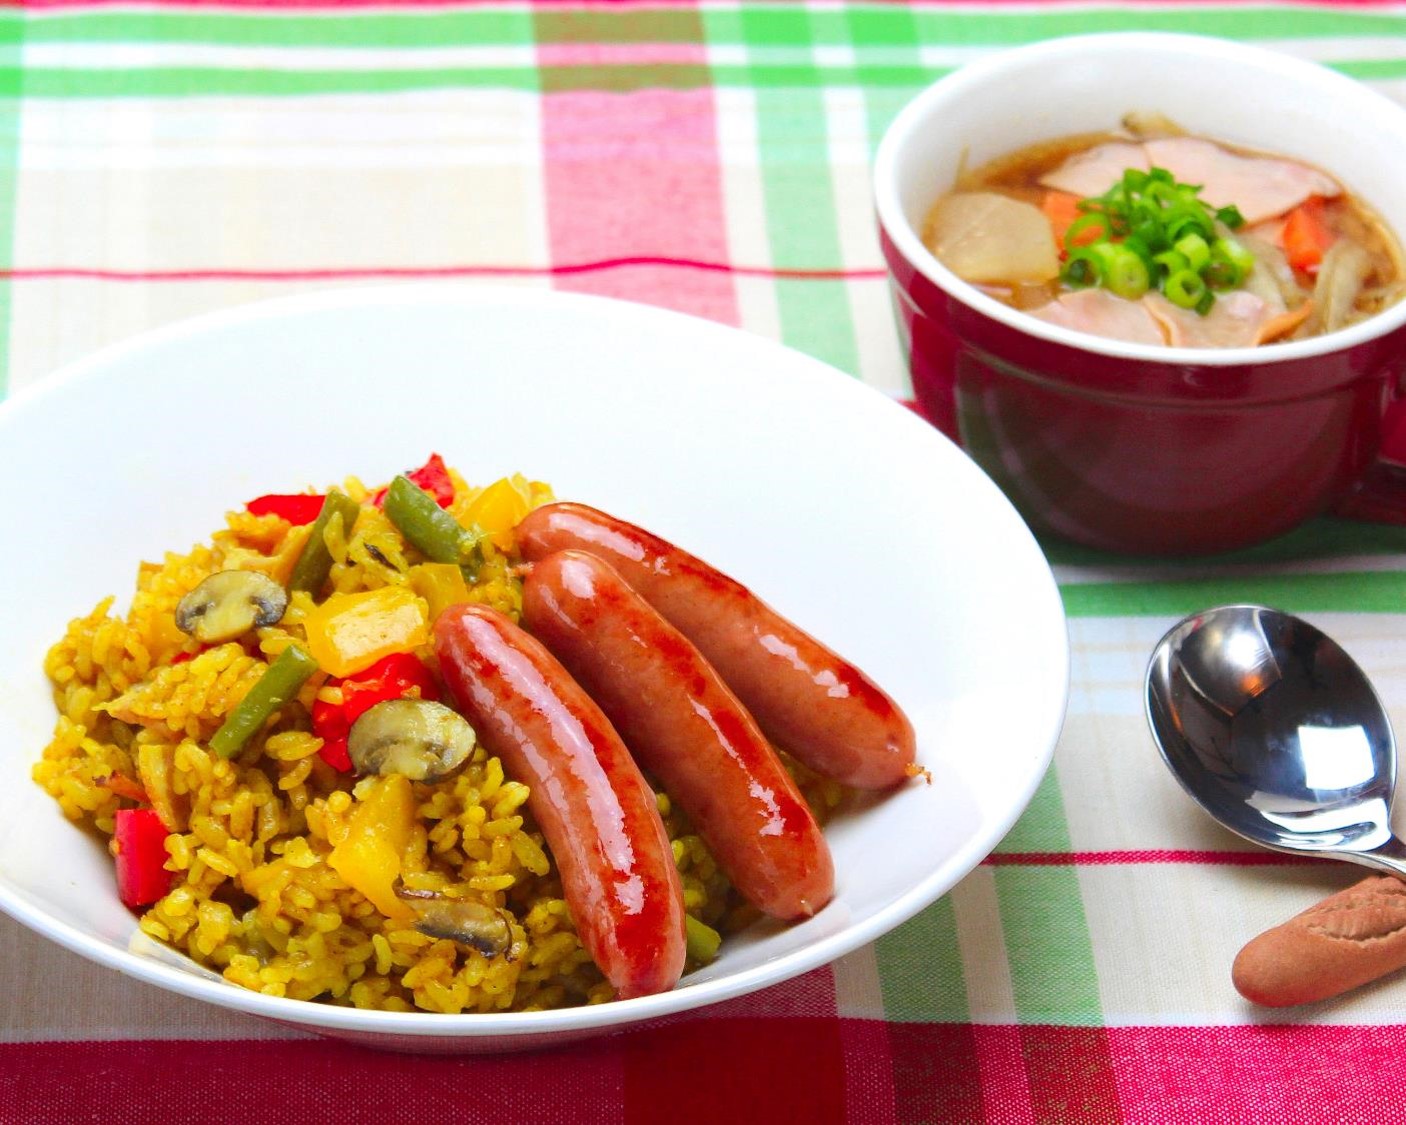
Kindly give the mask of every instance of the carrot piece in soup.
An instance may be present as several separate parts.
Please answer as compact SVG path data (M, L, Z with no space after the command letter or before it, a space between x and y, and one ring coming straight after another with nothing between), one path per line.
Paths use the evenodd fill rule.
M1322 216L1323 200L1319 197L1312 197L1288 214L1281 233L1282 245L1290 265L1297 270L1310 273L1315 273L1325 253L1336 238Z
M1064 241L1067 230L1082 214L1078 207L1079 197L1066 192L1056 191L1047 191L1041 202L1041 210L1050 222L1055 240L1064 256ZM1096 239L1099 233L1095 228L1087 232L1086 238L1079 239L1081 246Z

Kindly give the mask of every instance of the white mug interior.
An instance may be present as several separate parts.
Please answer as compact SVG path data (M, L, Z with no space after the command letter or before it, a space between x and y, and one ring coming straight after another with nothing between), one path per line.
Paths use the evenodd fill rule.
M1256 348L1194 349L1159 347L1088 336L1024 315L957 278L925 248L919 233L935 199L952 188L963 162L971 168L1031 144L1073 134L1112 130L1130 110L1162 113L1189 131L1238 146L1301 160L1328 172L1381 216L1401 241L1406 226L1406 109L1351 78L1282 53L1206 37L1136 32L1067 37L1006 51L972 63L935 83L906 106L887 130L877 154L874 179L878 220L900 253L932 282L970 306L1023 332L1090 351L1147 360L1222 366L1325 354L1380 336L1406 322L1406 301L1368 320L1329 335Z

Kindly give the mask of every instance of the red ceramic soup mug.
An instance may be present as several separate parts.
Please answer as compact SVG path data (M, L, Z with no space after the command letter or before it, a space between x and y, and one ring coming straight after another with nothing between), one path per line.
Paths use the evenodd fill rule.
M989 56L935 83L900 112L881 142L874 171L878 223L917 401L932 421L953 438L1000 484L1033 526L1094 547L1138 553L1191 554L1233 549L1271 538L1325 511L1406 523L1406 472L1380 458L1384 414L1401 393L1406 367L1406 302L1339 332L1301 341L1217 350L1161 347L1097 338L1029 317L957 278L924 247L919 232L935 199L952 188L962 161L973 167L1041 140L1112 129L1128 111L1159 111L1196 135L1304 161L1331 174L1384 219L1400 240L1406 235L1406 110L1349 78L1276 52L1201 37L1129 33L1062 38Z

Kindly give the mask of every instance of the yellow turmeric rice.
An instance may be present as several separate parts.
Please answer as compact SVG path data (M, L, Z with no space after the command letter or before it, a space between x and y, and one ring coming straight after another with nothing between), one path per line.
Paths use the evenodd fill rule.
M410 782L398 775L359 777L328 762L310 716L315 703L341 704L338 682L320 670L231 758L213 752L209 740L278 654L291 645L309 646L309 615L321 610L308 593L293 592L280 622L223 643L202 645L174 624L180 600L215 571L249 569L286 585L312 528L240 508L207 543L140 567L128 610L119 614L111 597L72 623L44 661L58 711L55 733L32 773L72 820L111 838L120 810L151 808L164 828L168 891L139 910L140 929L241 986L270 995L379 1009L448 1013L534 1010L610 1000L613 992L580 944L550 856L525 804L529 791L478 745L462 768L437 782ZM518 476L473 488L450 468L454 496L448 509L461 525L481 532L478 566L449 574L415 550L354 477L342 489L361 506L351 528L334 516L322 533L333 566L319 601L397 587L428 626L445 605L467 598L518 617L522 602L513 528L530 509L553 498L548 486ZM511 948L493 955L416 929L413 919L385 913L332 858L367 821L360 811L392 804L394 786L408 787L410 815L392 864L401 887L494 907L509 924ZM657 797L680 869L688 913L725 934L754 919L665 793ZM821 817L840 800L839 788L788 762ZM418 637L415 654L433 668L427 628Z

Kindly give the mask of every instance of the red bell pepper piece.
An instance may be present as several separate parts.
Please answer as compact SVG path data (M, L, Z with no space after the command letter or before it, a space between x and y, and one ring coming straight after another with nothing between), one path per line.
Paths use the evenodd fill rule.
M325 741L319 753L325 762L341 772L351 772L352 766L347 747L347 740L351 726L365 712L377 703L402 698L418 687L420 698L435 701L439 700L439 689L432 673L414 653L393 653L351 678L329 681L329 685L341 687L342 704L327 703L320 700L314 704L311 715L313 732Z
M164 842L170 832L152 808L122 809L116 812L113 844L118 892L122 902L132 909L155 903L169 891L173 874L164 867L168 857Z
M325 499L325 495L315 494L268 494L250 501L246 506L248 511L256 516L277 515L292 525L297 526L309 524L315 521L321 510Z
M432 496L442 508L448 508L454 500L455 490L444 461L438 453L432 453L425 465L418 469L406 473L407 478ZM382 507L388 489L384 488L377 491L372 498L372 503L378 508Z

